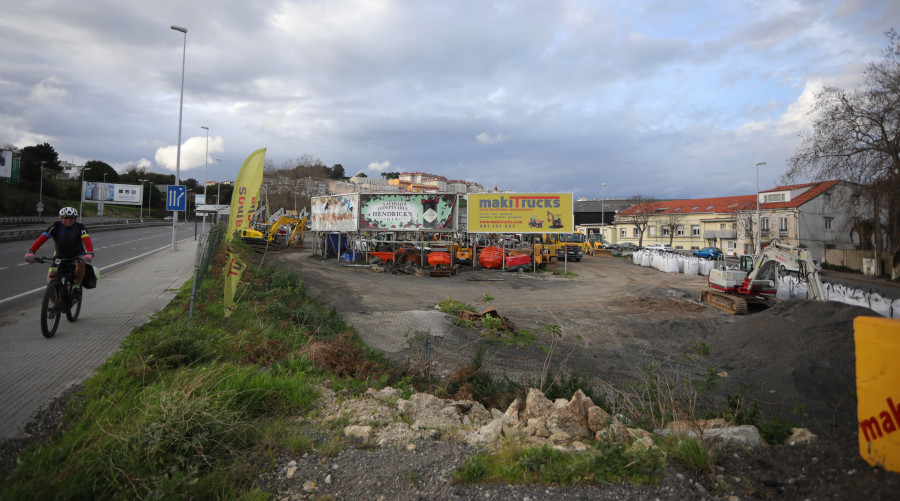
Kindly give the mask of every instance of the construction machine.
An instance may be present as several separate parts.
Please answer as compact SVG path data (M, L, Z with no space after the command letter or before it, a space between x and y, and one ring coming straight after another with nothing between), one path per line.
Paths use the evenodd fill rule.
M606 248L603 239L602 235L599 233L591 233L588 238L588 249L592 255L596 250L601 250Z
M274 213L263 223L258 224L253 228L242 229L240 234L241 240L257 252L265 252L269 250L279 250L287 248L301 248L303 241L303 234L308 218L305 208L301 213L280 209Z
M585 237L582 233L576 232L575 233L561 234L559 236L560 245L557 250L557 255L558 261L566 260L580 262L584 254L584 249L586 241Z
M531 254L533 262L540 268L545 268L548 263L552 262L553 259L557 259L560 246L557 234L539 234L533 236Z
M700 292L700 300L732 314L747 314L749 304L767 308L774 304L779 277L792 274L807 282L810 299L825 301L824 289L817 269L807 250L799 248L774 240L757 256L746 255L741 257L739 269L725 269L724 260L719 260L722 264L710 270L708 277L708 285L717 290Z

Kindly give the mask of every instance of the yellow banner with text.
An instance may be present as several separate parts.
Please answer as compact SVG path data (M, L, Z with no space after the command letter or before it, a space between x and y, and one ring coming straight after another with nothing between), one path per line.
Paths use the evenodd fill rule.
M569 193L520 194L516 193L474 193L468 195L467 216L468 232L475 233L568 233L574 231L573 203L573 195Z

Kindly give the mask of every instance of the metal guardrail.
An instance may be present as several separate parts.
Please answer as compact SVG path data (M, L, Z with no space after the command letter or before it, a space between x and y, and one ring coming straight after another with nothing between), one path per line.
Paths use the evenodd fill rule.
M108 223L96 224L91 224L87 227L91 233L120 230L132 228L155 226L169 226L173 223L170 221L150 221L140 222L140 220L131 219L127 219ZM32 228L4 229L0 229L0 241L7 241L35 239L43 232L45 228ZM15 218L3 218L6 220Z

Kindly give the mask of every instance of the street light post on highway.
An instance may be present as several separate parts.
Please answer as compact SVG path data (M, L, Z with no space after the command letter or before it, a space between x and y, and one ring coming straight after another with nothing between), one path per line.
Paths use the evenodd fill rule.
M754 165L756 165L756 199L757 204L756 213L756 224L757 228L756 237L756 256L760 255L761 251L761 223L760 214L759 191L759 165L766 165L766 162L758 162Z
M143 224L142 210L143 212L143 205L142 200L140 205L141 209L141 215L140 219ZM147 181L148 180L142 179L138 179L140 180L138 181L142 183L142 192L143 190L143 183ZM148 204L148 218L149 216L149 202ZM149 195L150 197L149 191L147 194L149 201Z
M220 201L219 197L220 193L220 183L221 182L217 181L217 190L216 201L216 205L219 205ZM217 162L217 171L221 172L220 171L221 159L215 158L217 159L213 159Z
M84 194L85 196L84 189L84 172L92 169L88 168L82 167L81 177L80 196L80 200L79 215L84 222L83 206Z
M43 210L44 206L42 202L42 185L43 179L44 165L47 161L41 161L40 171L39 190L39 201L36 208L39 216L40 217Z
M208 174L208 147L209 131L209 127L205 126L201 126L201 129L206 129L206 152L205 157L204 180L204 188L203 192L204 200L204 204L208 204L207 194ZM203 217L203 221L201 230L201 234L205 233L206 214L204 211Z
M185 70L186 48L186 39L187 29L176 25L171 25L170 28L176 31L182 32L184 36L183 47L183 55L181 79L181 87L179 105L178 135L177 142L176 168L175 185L180 185L180 165L181 143L182 118L183 110L184 78ZM172 242L172 251L177 251L177 211L173 211Z

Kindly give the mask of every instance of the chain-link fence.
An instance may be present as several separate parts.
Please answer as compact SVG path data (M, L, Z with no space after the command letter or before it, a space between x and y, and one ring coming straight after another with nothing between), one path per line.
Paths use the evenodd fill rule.
M192 316L194 302L197 286L202 283L210 267L211 262L223 240L226 232L226 223L219 223L211 227L209 231L199 236L199 240L197 248L197 253L195 261L195 270L192 288L189 311L189 316Z

